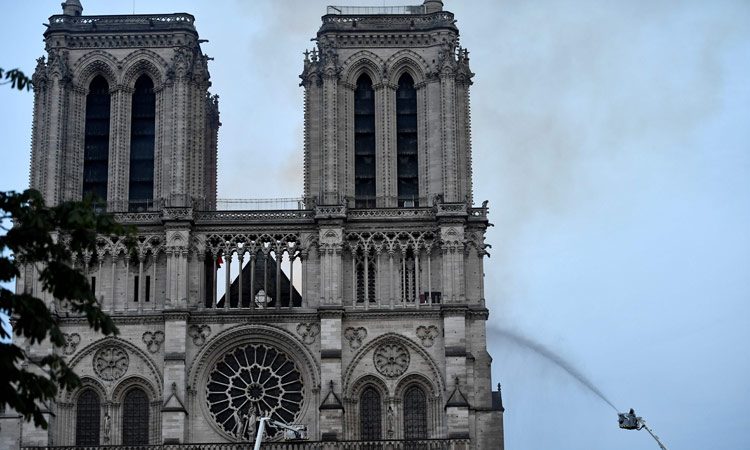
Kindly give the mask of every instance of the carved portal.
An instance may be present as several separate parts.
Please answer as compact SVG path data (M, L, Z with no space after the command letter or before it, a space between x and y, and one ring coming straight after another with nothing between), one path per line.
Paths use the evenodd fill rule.
M402 345L398 343L385 343L376 348L373 359L376 369L382 374L388 377L393 378L400 376L407 370L410 360L410 356L408 350Z
M96 374L105 381L112 381L121 378L127 370L129 365L129 358L127 352L121 348L113 346L108 346L100 349L94 354L93 361L93 367Z

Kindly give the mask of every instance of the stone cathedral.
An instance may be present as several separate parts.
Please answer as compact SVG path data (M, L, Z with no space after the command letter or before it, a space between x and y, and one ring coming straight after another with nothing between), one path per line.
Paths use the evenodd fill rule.
M0 446L7 448L79 446L156 446L173 449L205 447L185 444L212 443L211 449L241 449L254 437L257 417L268 416L283 423L307 425L310 441L286 445L278 428L267 428L268 448L385 449L503 449L503 408L499 390L493 392L485 330L489 313L485 305L483 265L488 207L473 205L469 90L473 75L453 17L440 0L404 7L329 7L302 66L304 191L296 205L287 209L221 208L217 197L218 96L211 94L208 62L191 14L86 16L79 0L66 0L62 14L51 16L44 35L47 56L39 58L35 73L30 184L51 204L93 195L101 200L94 206L137 228L136 249L128 249L122 239L101 236L96 253L75 255L74 264L89 277L92 289L119 329L117 337L102 337L42 289L31 267L17 280L17 289L43 297L58 315L66 337L65 348L31 347L31 356L60 351L84 382L80 390L61 392L54 403L46 406L49 430L38 429L7 412L0 417Z

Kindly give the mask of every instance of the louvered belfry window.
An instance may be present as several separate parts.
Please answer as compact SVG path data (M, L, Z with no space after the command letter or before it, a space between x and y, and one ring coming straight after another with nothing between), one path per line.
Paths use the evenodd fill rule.
M381 398L377 391L370 387L364 390L360 398L360 435L361 440L379 440L382 438L381 431Z
M407 389L404 399L404 435L405 439L426 439L428 434L427 429L427 413L426 398L422 389L416 386Z
M354 95L354 116L355 138L354 146L355 158L355 207L362 208L375 207L376 184L375 147L375 111L374 92L371 79L366 73L359 77Z
M84 140L84 153L82 198L91 195L97 196L101 202L107 201L108 165L110 129L110 105L111 101L108 83L103 76L97 75L89 85L89 92L86 99L86 114Z
M98 446L100 443L100 419L101 409L100 400L98 394L91 389L86 389L78 398L76 409L76 439L75 441L77 446Z
M149 403L147 395L143 390L136 388L127 393L123 402L122 441L123 445L149 445Z
M129 211L142 211L150 209L153 203L154 175L155 120L155 98L153 81L145 74L139 77L135 84L135 89L132 99L131 135L130 154L129 191Z
M400 77L396 94L397 100L396 108L397 118L396 124L397 132L397 169L398 191L398 206L418 206L419 189L418 184L418 156L417 115L417 95L413 78L406 72Z

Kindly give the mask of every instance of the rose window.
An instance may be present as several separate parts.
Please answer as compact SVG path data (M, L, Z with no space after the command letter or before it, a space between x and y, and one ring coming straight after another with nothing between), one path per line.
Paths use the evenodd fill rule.
M299 418L304 395L302 376L291 358L284 353L272 347L260 344L256 345L251 344L236 349L228 353L218 361L210 373L207 385L207 401L211 416L222 429L234 437L245 440L254 438L255 423L251 423L253 416L257 418L269 416L274 420L292 425ZM269 438L280 437L282 432L272 427L267 427L266 432Z
M111 381L118 379L124 375L128 368L129 364L129 358L127 352L119 347L109 346L100 349L94 354L93 363L95 373L104 380Z
M408 350L401 344L394 343L381 345L374 351L374 364L378 372L388 377L395 377L399 376L405 372L409 366L410 358Z

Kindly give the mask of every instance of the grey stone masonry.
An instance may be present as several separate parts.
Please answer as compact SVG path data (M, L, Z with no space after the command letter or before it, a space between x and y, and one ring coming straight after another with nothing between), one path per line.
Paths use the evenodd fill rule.
M317 47L306 54L301 78L305 93L305 196L324 204L338 204L346 199L353 200L355 195L354 142L355 126L353 118L354 92L359 77L364 73L372 80L375 93L376 192L378 206L391 207L396 205L397 189L396 92L399 78L406 72L414 79L417 94L418 174L420 203L431 205L437 196L448 202L472 201L469 85L474 74L470 71L468 51L460 47L453 14L436 7L440 2L432 1L423 11L431 11L423 14L345 14L329 14L322 17L323 23L317 35Z
M36 429L10 412L0 415L0 447L148 444L176 450L190 443L214 443L237 449L254 435L253 417L268 416L286 423L307 425L311 441L331 441L327 448L400 448L503 449L503 410L499 392L493 393L487 343L483 261L487 254L488 206L474 206L472 198L468 52L460 47L454 17L439 0L427 0L421 5L398 7L329 7L318 32L316 48L305 56L302 78L304 93L304 200L297 210L215 211L218 116L218 97L209 95L208 67L191 14L84 16L79 2L65 2L65 14L51 17L45 37L49 58L41 58L34 76L35 101L32 140L31 186L40 190L50 204L82 197L87 96L93 79L100 76L108 81L110 106L106 174L108 207L118 221L138 229L133 248L121 238L99 236L96 253L75 254L73 263L94 283L97 298L119 327L119 335L105 338L89 329L87 322L41 288L36 267L24 267L15 288L41 297L58 316L67 343L62 349L43 344L28 349L31 358L58 351L82 379L81 389L61 393L49 406L49 430ZM133 212L129 204L130 165L134 83L144 73L153 81L155 102L153 205ZM372 152L376 198L361 203L355 193L355 89L363 73L371 79L374 123ZM417 162L410 176L420 191L414 201L399 200L401 145L408 140ZM397 133L405 103L397 95L403 74L412 79L408 132ZM281 432L270 427L267 439L281 441Z
M109 172L106 197L110 210L127 211L131 131L130 120L134 83L139 76L146 74L153 80L156 101L154 195L156 205L187 206L197 201L210 206L214 204L216 196L216 134L219 126L217 97L209 94L208 57L202 53L193 17L188 14L163 15L91 16L58 15L50 17L44 36L48 56L39 58L33 78L35 95L32 143L30 185L43 193L47 202L51 204L70 199L79 200L82 194L86 100L91 81L99 74L108 82L111 101L109 140Z

